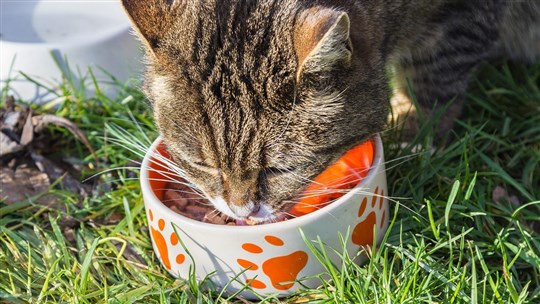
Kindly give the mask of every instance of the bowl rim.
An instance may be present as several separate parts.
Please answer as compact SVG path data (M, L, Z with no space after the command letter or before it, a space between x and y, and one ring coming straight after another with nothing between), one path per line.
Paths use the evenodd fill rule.
M344 195L334 202L308 214L298 217L279 222L260 224L262 225L248 225L244 226L222 225L202 222L184 216L173 211L162 203L156 196L150 185L148 178L150 155L162 141L162 137L158 136L147 151L141 164L140 176L139 178L145 204L145 208L159 209L158 212L167 214L176 225L184 227L188 226L200 229L206 229L210 231L238 232L245 233L249 232L266 233L272 231L293 229L306 226L326 216L332 216L332 211L348 200L362 190L368 188L363 185L372 183L375 178L380 172L380 168L384 161L384 154L381 136L377 134L372 138L374 142L374 154L373 163L367 175L363 178L361 182Z
M104 27L103 30L94 32L90 35L65 41L49 42L22 42L7 40L0 37L0 42L5 52L7 47L25 49L36 48L55 49L79 47L85 47L98 44L104 41L108 41L127 32L131 35L132 27L126 15L125 20L118 24L110 27ZM93 3L99 4L108 3L99 1ZM122 8L121 12L125 14L124 10ZM107 9L105 11L101 13L107 13Z

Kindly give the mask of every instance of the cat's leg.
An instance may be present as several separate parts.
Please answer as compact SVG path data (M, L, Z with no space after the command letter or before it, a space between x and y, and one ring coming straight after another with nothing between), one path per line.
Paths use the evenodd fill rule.
M401 61L395 70L394 95L391 102L394 110L401 116L405 113L405 120L399 120L400 123L404 123L404 128L409 137L418 132L420 117L427 119L436 114L438 119L435 127L436 137L440 139L452 128L455 120L461 114L465 93L472 75L482 58L473 58L461 59L437 58L430 56L415 56L409 61ZM415 109L411 103L414 97L419 107ZM463 59L463 63L458 62Z
M421 114L416 112L416 116L428 117L435 114L441 114L436 127L436 137L441 140L453 125L455 120L461 113L466 90L474 72L480 63L492 54L497 45L498 33L494 14L475 14L470 15L460 15L440 25L440 29L435 29L430 36L426 36L424 40L401 54L395 67L395 75L394 86L398 97L402 96L413 97L408 93L410 88L419 105ZM405 124L405 127L413 131L418 128L418 124L413 114ZM485 18L489 15L493 18ZM483 16L484 20L477 16Z

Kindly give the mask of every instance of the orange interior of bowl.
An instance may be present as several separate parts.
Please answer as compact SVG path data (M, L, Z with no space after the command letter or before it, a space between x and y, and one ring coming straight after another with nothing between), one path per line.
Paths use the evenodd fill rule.
M152 156L149 163L148 178L150 186L156 196L160 201L163 200L163 195L165 191L166 184L171 180L174 180L174 175L167 165L161 161L156 157ZM164 144L160 143L156 149L156 153L167 159L171 159L170 155L167 150Z
M346 153L337 161L316 177L310 185L306 189L301 196L299 202L288 212L294 216L301 216L317 210L329 204L337 199L347 193L346 189L351 189L358 185L367 174L372 165L374 156L374 144L372 140L369 140L353 148Z

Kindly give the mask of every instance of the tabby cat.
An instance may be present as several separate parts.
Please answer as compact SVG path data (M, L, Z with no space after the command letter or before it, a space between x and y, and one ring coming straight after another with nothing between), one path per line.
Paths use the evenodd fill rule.
M481 61L495 54L507 53L511 56L534 60L540 52L540 1L464 0L341 0L337 1L263 0L121 0L146 50L147 68L144 89L153 106L156 124L171 154L193 184L205 193L218 210L233 218L257 220L272 220L290 208L296 195L316 176L350 148L383 130L386 121L389 96L387 74L389 66L395 68L395 86L403 91L407 79L425 113L444 105L447 111L440 124L446 125L460 113L464 93L472 73Z

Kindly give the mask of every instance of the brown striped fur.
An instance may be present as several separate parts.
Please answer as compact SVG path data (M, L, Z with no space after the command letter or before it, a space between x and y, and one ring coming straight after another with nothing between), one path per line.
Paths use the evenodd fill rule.
M402 89L408 78L421 105L429 111L435 103L440 106L457 96L443 123L448 123L459 113L463 94L473 71L481 61L502 50L533 60L540 52L540 1L464 0L350 0L331 1L269 0L206 0L202 1L172 0L122 0L123 4L146 48L148 67L145 80L145 91L154 108L156 123L171 153L193 182L211 197L222 197L232 210L231 216L244 217L257 211L264 202L272 212L284 211L290 206L283 202L298 194L308 182L348 149L383 129L387 115L388 96L387 67L395 66L397 87Z

